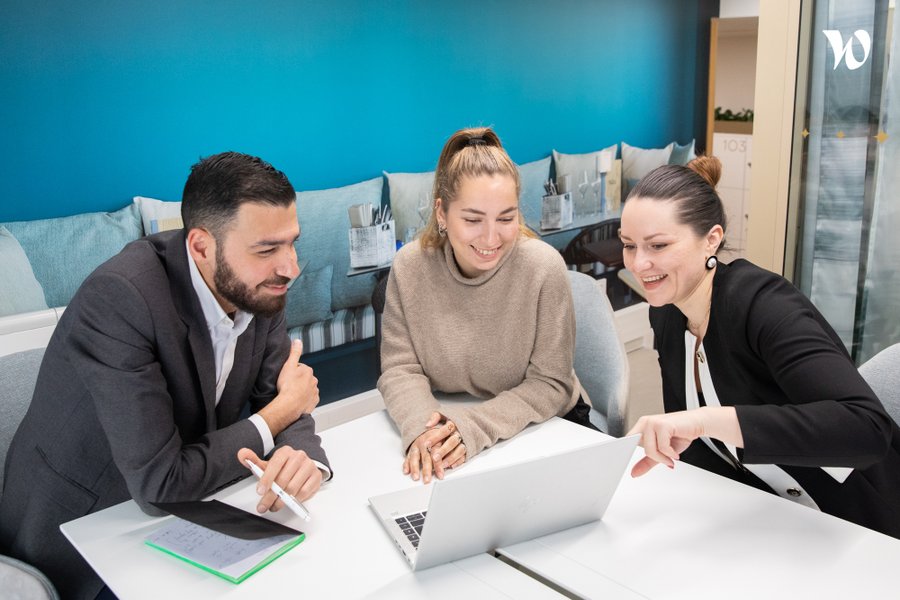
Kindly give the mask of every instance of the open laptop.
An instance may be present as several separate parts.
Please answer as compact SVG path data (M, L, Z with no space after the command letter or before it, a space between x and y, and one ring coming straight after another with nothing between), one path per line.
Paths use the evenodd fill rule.
M473 473L455 473L443 480L435 480L431 486L418 485L411 488L369 498L370 505L413 569L419 570L594 521L602 517L626 469L640 436L604 439L578 448Z

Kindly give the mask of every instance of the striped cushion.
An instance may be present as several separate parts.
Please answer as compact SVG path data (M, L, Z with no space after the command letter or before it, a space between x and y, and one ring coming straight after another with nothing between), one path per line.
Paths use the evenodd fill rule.
M304 355L335 347L343 344L374 337L374 329L375 315L371 304L364 305L335 311L332 318L322 321L318 321L290 329L288 332L291 339L301 339L304 346Z

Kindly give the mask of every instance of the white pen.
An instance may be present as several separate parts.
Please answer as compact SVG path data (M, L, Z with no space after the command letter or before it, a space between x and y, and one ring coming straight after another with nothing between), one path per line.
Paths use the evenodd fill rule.
M307 522L311 520L311 516L309 512L298 500L288 493L276 483L272 481L271 489L284 503L292 511ZM253 463L250 459L246 459L246 463L254 475L261 479L263 476L263 472L257 464Z

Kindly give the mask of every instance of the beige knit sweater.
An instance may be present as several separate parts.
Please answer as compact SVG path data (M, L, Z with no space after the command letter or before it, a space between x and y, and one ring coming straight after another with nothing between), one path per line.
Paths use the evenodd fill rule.
M581 390L573 369L575 338L574 309L565 264L556 249L537 239L520 239L492 270L470 280L459 271L449 242L441 249L423 249L418 241L405 245L395 257L389 277L382 327L382 374L377 384L390 415L400 429L404 452L423 431L431 413L437 410L457 424L470 458L499 440L512 437L531 423L542 422L556 415L565 415L576 403ZM465 407L438 404L431 390L449 393L466 392L485 401Z

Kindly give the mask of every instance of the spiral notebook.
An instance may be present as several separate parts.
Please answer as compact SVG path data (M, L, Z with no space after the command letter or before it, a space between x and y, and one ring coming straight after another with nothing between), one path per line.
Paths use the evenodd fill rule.
M217 501L201 502L153 503L175 517L150 534L144 540L147 545L186 562L235 584L240 583L306 539L304 533L256 515Z

